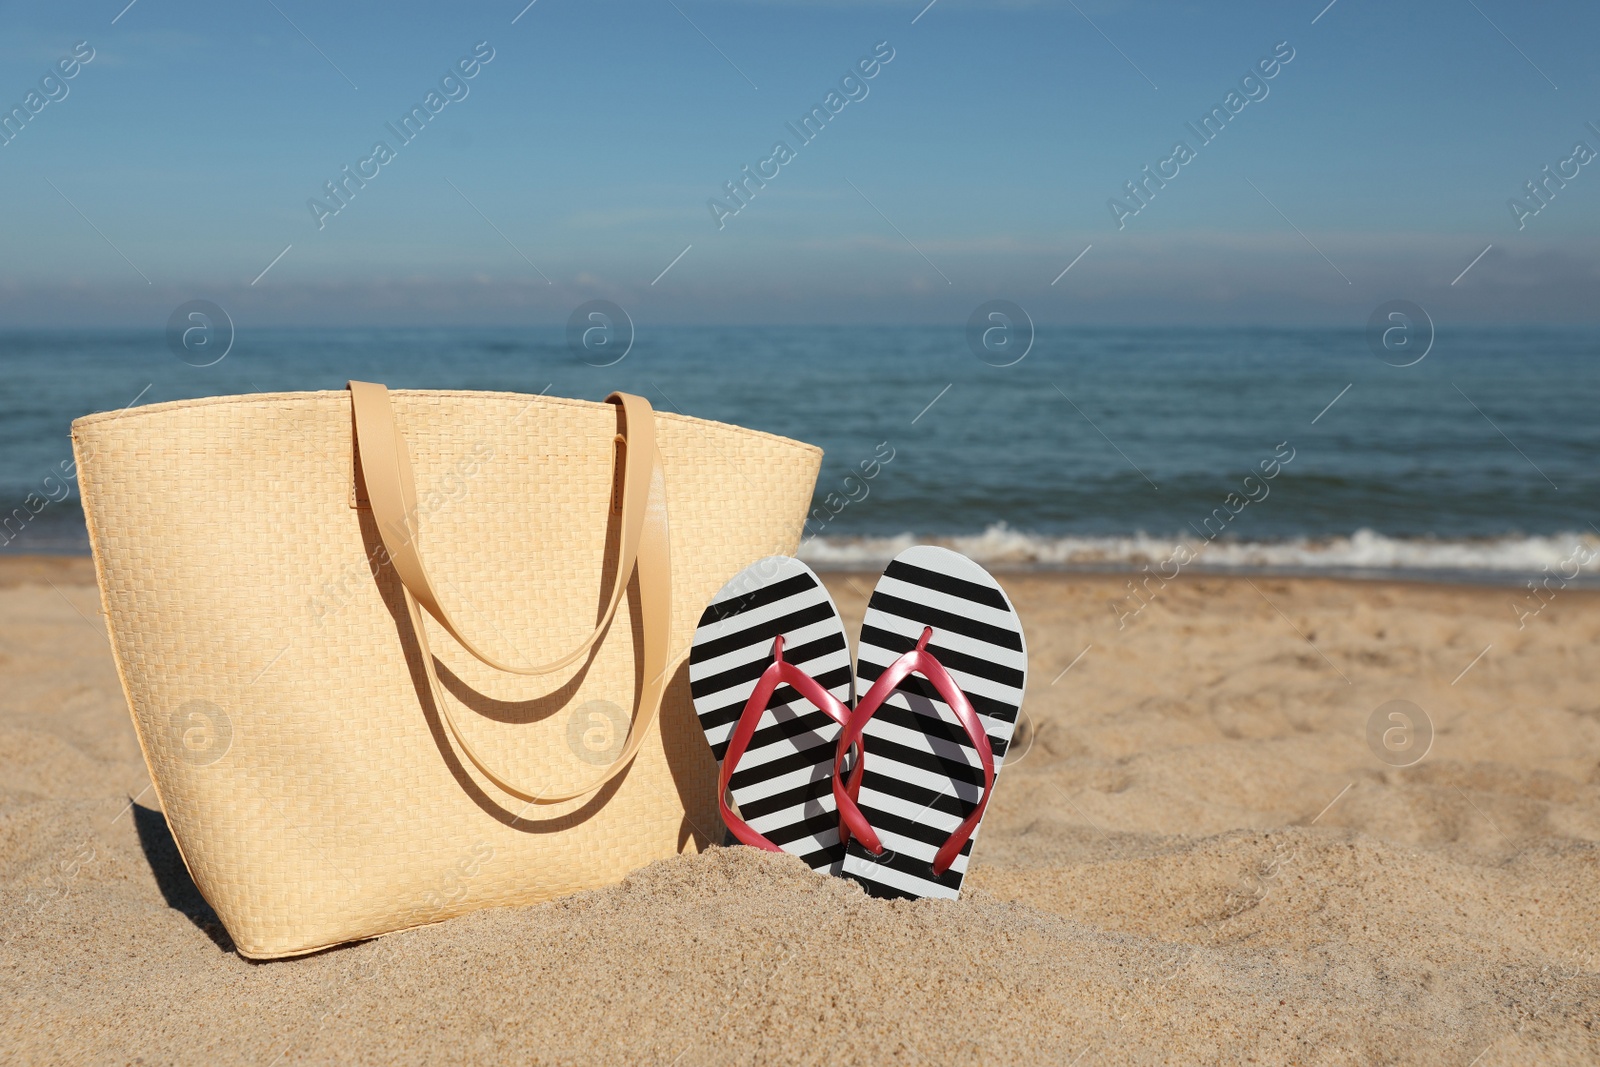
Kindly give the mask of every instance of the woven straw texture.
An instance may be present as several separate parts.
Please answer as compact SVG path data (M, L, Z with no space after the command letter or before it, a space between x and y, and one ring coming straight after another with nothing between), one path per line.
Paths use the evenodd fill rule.
M615 881L649 861L721 841L713 760L692 714L685 661L695 622L712 593L750 561L795 551L822 455L816 447L723 424L656 412L656 433L667 489L672 561L672 675L660 716L630 769L589 798L532 806L497 789L453 748L431 697L397 578L371 562L380 544L370 511L355 506L350 395L343 391L214 398L87 416L72 424L81 491L116 662L157 794L190 873L245 957L282 957L448 918L476 908L534 902ZM419 543L447 609L485 650L514 664L538 663L576 646L596 625L617 561L611 504L617 411L609 404L502 393L393 391L394 418L416 468ZM473 746L532 788L575 788L593 779L623 745L639 686L638 597L633 589L589 661L547 676L523 677L495 672L464 651L430 618L426 624L443 685Z

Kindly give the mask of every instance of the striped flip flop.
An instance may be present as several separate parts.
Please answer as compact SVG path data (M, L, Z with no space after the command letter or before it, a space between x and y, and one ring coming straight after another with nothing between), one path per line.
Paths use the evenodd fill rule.
M857 654L856 707L836 749L836 764L843 767L845 750L859 742L862 750L851 778L836 777L833 790L849 838L842 870L876 896L957 898L973 843L1018 718L1026 682L1027 654L1021 622L1005 593L984 568L956 552L933 546L915 546L900 554L887 568L868 602Z
M729 833L744 844L797 855L815 870L838 875L844 852L831 784L837 738L847 714L853 673L844 628L831 596L813 571L798 559L774 555L746 567L718 592L701 617L690 652L690 687L697 715L719 765L719 801ZM739 810L737 815L725 803L730 793Z

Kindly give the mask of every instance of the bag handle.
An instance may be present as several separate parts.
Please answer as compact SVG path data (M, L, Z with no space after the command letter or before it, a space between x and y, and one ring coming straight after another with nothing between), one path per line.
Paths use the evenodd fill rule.
M385 385L353 381L349 382L360 469L381 541L401 584L435 702L457 744L481 772L503 790L528 802L553 803L593 794L629 766L658 715L666 683L671 621L669 537L664 477L654 438L654 412L644 398L618 392L606 399L622 408L625 432L618 434L621 526L618 565L609 603L596 629L572 652L548 663L527 667L508 665L487 654L464 635L439 602L417 546L418 507L410 458L396 427ZM465 738L439 681L423 623L422 608L468 651L492 669L525 676L549 673L571 664L589 652L609 626L635 570L639 578L644 678L627 740L618 758L587 786L567 791L529 790L492 769Z
M396 429L386 387L380 384L351 381L350 385L360 463L372 512L386 549L403 584L451 636L483 663L499 671L522 675L546 674L567 667L586 655L607 628L620 603L636 561L647 509L648 491L656 458L653 411L644 398L621 393L612 393L606 400L622 407L625 430L616 439L623 453L617 474L621 482L621 530L618 565L606 610L591 634L568 654L543 664L520 667L498 661L466 636L442 607L420 555L416 542L418 510L409 455Z

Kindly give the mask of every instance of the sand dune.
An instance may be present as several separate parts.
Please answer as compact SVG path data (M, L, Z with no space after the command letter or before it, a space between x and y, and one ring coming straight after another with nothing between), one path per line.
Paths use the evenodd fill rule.
M791 860L737 847L653 865L619 886L536 907L494 911L298 960L255 965L240 959L184 872L152 796L111 663L86 561L0 559L0 1061L249 1063L504 1060L540 1063L1372 1063L1468 1065L1600 1063L1600 594L1564 591L1520 630L1509 590L1292 579L1181 577L1122 627L1107 603L1127 594L1120 577L1002 575L1029 630L1032 665L1024 735L1002 776L961 902L882 903ZM1365 739L1372 712L1396 698L1416 703L1435 729L1429 755L1409 768L1383 762ZM835 575L828 581L852 627L859 618L871 576Z

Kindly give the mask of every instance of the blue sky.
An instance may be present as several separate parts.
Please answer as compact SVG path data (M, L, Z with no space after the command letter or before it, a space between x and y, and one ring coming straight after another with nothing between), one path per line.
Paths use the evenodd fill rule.
M1007 297L1056 322L1361 323L1379 301L1411 298L1448 317L1492 321L1593 321L1599 307L1600 161L1582 168L1520 231L1506 201L1584 140L1600 151L1600 79L1593 58L1600 16L1592 4L1438 0L1400 7L1363 0L1231 4L1086 0L1027 4L666 1L323 5L300 0L248 0L226 5L168 0L0 4L0 105L9 112L82 40L95 55L0 151L0 326L159 324L184 299L212 298L243 318L289 324L560 322L581 301L603 296L657 322L961 322L978 300ZM882 41L894 54L808 145L788 129ZM1283 41L1294 55L1209 145L1188 130ZM387 130L482 41L494 54L409 144ZM1196 155L1119 230L1106 203L1183 138ZM720 230L707 202L781 139L795 156ZM306 203L382 139L395 154L321 229Z

